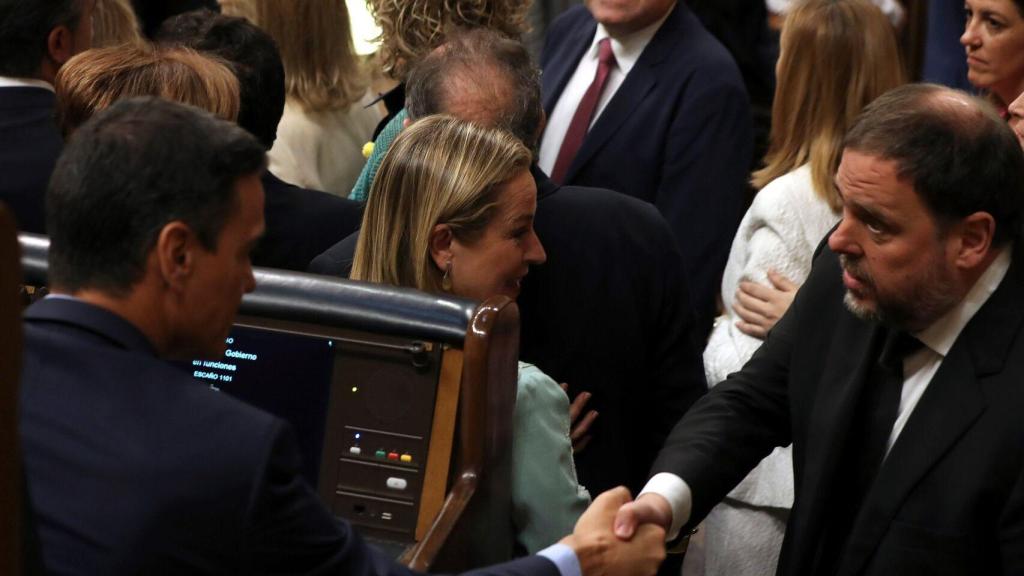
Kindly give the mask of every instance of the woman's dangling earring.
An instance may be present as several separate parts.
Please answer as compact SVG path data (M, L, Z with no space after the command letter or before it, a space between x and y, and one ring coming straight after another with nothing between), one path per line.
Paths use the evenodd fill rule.
M445 271L441 280L441 288L446 292L450 292L452 287L451 275L452 265L452 261L449 259L446 263Z

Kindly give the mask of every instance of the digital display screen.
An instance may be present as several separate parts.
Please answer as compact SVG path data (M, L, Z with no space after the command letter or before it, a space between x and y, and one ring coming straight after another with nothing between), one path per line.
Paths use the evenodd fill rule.
M227 340L227 350L220 360L192 360L190 367L194 378L208 384L212 390L231 395L247 403L288 421L295 432L302 458L302 473L311 487L317 486L335 357L335 343L332 339L257 328L234 326Z

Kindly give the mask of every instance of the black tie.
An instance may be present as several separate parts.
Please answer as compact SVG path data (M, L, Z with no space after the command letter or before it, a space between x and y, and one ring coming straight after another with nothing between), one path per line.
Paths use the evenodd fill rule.
M897 418L904 377L903 372L903 359L923 347L920 341L903 331L890 331L881 345L877 363L869 372L856 412L853 417L844 453L834 486L830 509L830 518L818 566L827 569L818 573L833 573L838 569L844 547L862 506L863 500L874 482L885 456L887 444Z

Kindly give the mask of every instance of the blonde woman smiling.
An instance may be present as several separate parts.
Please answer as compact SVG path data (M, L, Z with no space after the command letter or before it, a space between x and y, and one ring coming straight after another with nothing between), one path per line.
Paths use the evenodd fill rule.
M513 135L444 116L430 116L414 123L397 137L380 165L366 208L350 277L355 279L416 288L426 292L446 292L480 301L500 294L515 299L531 265L544 263L546 255L533 227L537 191L529 170L532 154ZM569 433L569 400L562 388L533 365L520 363L514 421L512 498L514 522L519 543L530 554L556 541L571 528L590 501L589 495L577 482Z

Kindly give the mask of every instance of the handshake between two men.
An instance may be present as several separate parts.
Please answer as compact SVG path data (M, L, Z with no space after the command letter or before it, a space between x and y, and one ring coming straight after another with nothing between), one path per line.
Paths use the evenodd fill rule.
M560 542L575 550L583 576L649 576L654 574L665 557L665 540L666 528L672 520L667 501L653 494L643 495L637 502L633 502L629 491L622 486L607 491L599 495L580 518L575 526L573 533Z

